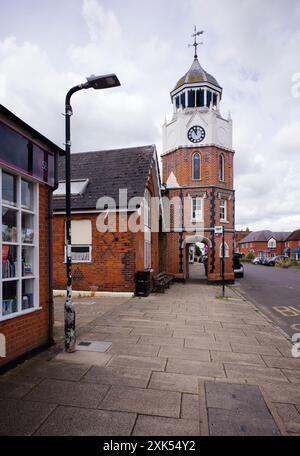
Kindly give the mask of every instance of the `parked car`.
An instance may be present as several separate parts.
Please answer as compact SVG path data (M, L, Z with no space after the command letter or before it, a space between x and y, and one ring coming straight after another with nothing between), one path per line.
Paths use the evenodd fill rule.
M233 256L234 268L234 272L235 278L243 278L244 276L244 268L240 260L241 260L242 254L240 253L234 253Z
M276 266L274 265L278 262L280 262L284 260L284 256L273 256L275 257L268 258L266 264L268 266Z
M252 264L258 265L256 264L262 264L263 258L264 257L256 257L252 260Z

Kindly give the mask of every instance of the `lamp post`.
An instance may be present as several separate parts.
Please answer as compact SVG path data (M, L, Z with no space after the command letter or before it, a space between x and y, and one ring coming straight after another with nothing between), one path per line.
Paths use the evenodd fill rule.
M67 286L67 295L65 305L65 351L71 353L75 351L76 339L75 311L72 299L72 268L71 245L71 180L70 171L71 139L70 118L73 113L72 108L70 103L71 97L74 93L83 89L87 89L91 88L98 89L105 89L120 86L120 82L115 74L107 74L109 75L95 76L93 75L87 78L87 82L75 86L68 91L65 100L65 175L66 197L66 264Z

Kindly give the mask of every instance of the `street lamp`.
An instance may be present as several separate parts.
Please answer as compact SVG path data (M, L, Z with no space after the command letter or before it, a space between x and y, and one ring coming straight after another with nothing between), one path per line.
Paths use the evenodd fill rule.
M70 164L71 143L70 124L70 118L73 113L70 101L72 95L79 90L92 88L97 89L105 89L120 86L120 82L115 74L110 74L99 76L92 75L87 78L87 82L75 86L68 91L65 100L65 162L66 210L66 263L67 285L67 295L65 303L65 351L71 353L75 351L76 340L75 325L75 311L72 299L72 269L71 246L71 187Z

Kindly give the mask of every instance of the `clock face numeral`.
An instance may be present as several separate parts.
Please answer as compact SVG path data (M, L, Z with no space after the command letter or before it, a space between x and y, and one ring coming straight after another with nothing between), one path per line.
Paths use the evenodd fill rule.
M205 130L200 126L192 126L188 131L187 136L189 140L190 141L194 143L199 143L203 141L205 137Z

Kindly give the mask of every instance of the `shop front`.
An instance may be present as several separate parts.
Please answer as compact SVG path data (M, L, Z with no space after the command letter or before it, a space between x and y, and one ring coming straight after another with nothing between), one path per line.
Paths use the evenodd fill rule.
M1 228L0 245L2 256L0 267L0 331L2 347L0 361L0 369L51 342L52 338L53 309L52 286L52 192L57 187L56 166L58 154L63 154L63 150L25 123L0 104L0 224Z

